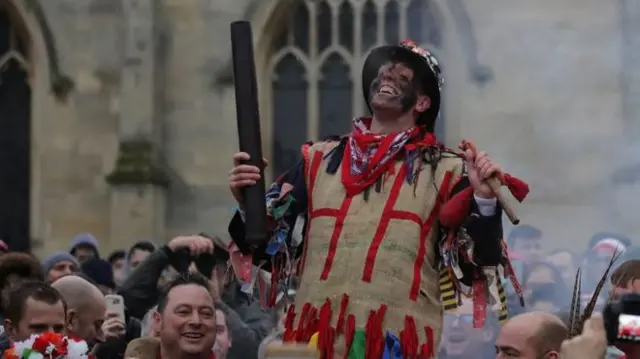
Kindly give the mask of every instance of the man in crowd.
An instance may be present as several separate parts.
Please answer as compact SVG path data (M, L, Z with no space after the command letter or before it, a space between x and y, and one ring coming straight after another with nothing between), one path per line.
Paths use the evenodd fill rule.
M216 310L213 297L206 279L198 274L184 274L169 284L166 290L159 298L157 310L153 317L154 326L158 331L159 338L140 338L130 343L125 354L125 358L151 359L168 358L179 358L210 359L214 357L212 349L216 340Z
M93 258L83 263L81 267L82 272L93 281L93 282L104 295L115 293L116 288L116 284L115 284L112 266L107 261L97 258Z
M64 300L59 292L46 283L39 281L29 281L23 283L11 291L9 295L9 300L6 307L7 314L4 324L5 330L11 340L18 341L28 340L31 335L49 331L60 333L65 332L66 307ZM7 343L3 343L1 350L7 349Z
M32 255L25 253L20 253L16 252L6 254L0 258L0 306L2 309L2 313L0 313L0 320L3 320L8 300L8 295L10 291L18 286L22 282L26 280L44 280L43 273L39 261Z
M223 311L219 309L216 309L216 329L217 335L213 350L215 355L215 359L227 359L227 355L232 345L231 337L227 326L226 317Z
M99 247L97 239L93 235L89 233L82 233L73 238L69 253L72 254L80 264L92 258L99 258Z
M70 253L64 252L56 252L44 259L41 264L45 279L47 283L52 283L65 276L70 275L79 271L79 263Z
M520 225L513 228L508 237L508 247L510 255L512 255L514 259L520 260L525 266L530 265L536 262L540 259L542 252L542 247L541 243L542 235L542 231L530 225Z
M105 341L101 328L105 318L105 307L104 296L99 289L84 279L74 275L64 277L51 284L62 296L67 304L67 328L73 333L87 342L91 348L97 343Z
M135 243L134 243L126 254L125 270L128 272L134 269L141 263L153 252L157 249L156 245L150 241L140 241Z
M531 312L516 316L507 321L500 331L496 340L495 346L496 350L496 359L512 358L533 359L558 359L562 343L568 338L568 329L564 323L557 317L551 314L540 312Z
M126 252L123 250L117 250L112 252L109 256L107 261L109 262L112 267L115 282L118 287L123 283L126 276L125 264Z
M218 261L211 273L212 294L217 304L225 315L229 333L236 343L242 343L242 346L238 345L230 347L228 355L230 359L255 358L261 341L269 334L274 325L272 316L260 306L259 300L242 291L241 284L229 272L228 264L224 261ZM139 318L143 318L149 309L156 305L159 292L157 284L164 270L169 266L186 268L181 257L181 252L186 249L192 258L214 251L214 244L211 239L199 236L181 236L173 239L166 245L161 247L155 251L132 272L118 291L125 299L125 303L131 314ZM226 246L215 246L216 251L223 251Z
M457 309L455 313L445 313L443 337L441 345L441 352L438 359L453 359L457 358L462 359L474 358L481 359L488 359L495 356L494 342L499 329L497 320L492 316L487 317L488 323L482 328L473 328L473 304L471 300L464 299L461 306Z

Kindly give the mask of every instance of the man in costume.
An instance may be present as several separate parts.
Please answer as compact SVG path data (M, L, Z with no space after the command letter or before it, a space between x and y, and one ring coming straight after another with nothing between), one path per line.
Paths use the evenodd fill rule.
M414 43L407 41L397 46L383 46L375 49L367 56L362 73L363 94L373 116L354 119L351 134L304 145L302 151L303 160L278 179L267 193L267 209L271 225L271 240L261 250L253 252L253 261L272 273L272 287L287 283L293 272L300 279L295 304L288 309L284 342L316 342L323 358L346 357L378 359L385 353L402 358L433 357L440 341L443 309L456 309L461 293L473 297L476 310L476 325L481 327L489 293L502 296L494 299L493 307L505 315L504 294L500 278L509 267L502 239L501 209L486 180L495 175L504 179L500 167L484 152L476 153L469 148L460 155L440 145L433 132L440 105L442 79L437 59ZM256 184L260 177L260 168L242 163L250 158L246 153L237 153L229 179L231 191L242 204L241 188ZM230 222L229 231L238 248L246 247L243 212L241 207ZM296 239L301 218L304 230L302 241ZM289 258L299 258L297 272L292 269ZM473 288L475 293L464 293L463 287Z

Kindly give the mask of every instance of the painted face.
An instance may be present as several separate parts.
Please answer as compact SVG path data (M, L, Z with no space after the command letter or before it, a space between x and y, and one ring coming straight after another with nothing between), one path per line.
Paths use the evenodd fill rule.
M406 65L399 63L389 63L381 67L378 72L378 76L372 81L370 89L370 102L373 109L388 111L396 111L399 113L405 113L414 106L417 100L417 90L413 80L414 74L413 70Z

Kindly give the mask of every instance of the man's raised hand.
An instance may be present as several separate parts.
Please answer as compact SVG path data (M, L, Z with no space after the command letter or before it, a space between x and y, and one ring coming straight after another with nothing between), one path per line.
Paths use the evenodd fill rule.
M175 252L181 249L185 248L189 249L190 254L195 257L201 254L206 253L213 253L214 249L214 245L211 239L204 237L195 235L193 236L179 236L172 239L167 245L171 251Z
M233 156L233 167L229 174L228 183L229 181L229 187L234 197L239 204L243 202L241 191L242 188L256 184L261 178L260 169L256 166L249 165L247 164L242 164L250 159L249 153L239 152ZM263 159L265 167L268 165L267 159Z

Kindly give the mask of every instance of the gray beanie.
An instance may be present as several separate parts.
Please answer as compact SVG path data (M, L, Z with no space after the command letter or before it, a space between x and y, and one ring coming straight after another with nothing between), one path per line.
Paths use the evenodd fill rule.
M59 251L61 252L56 252L44 259L41 263L42 268L45 275L47 275L49 271L59 263L65 261L70 262L74 264L76 268L79 268L79 265L76 259L70 253Z

